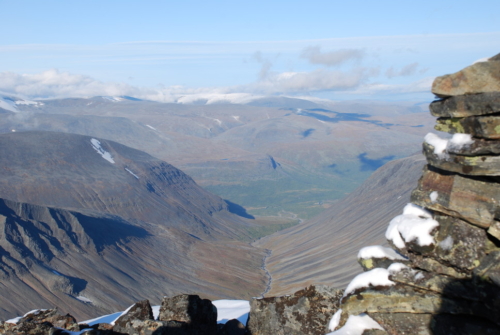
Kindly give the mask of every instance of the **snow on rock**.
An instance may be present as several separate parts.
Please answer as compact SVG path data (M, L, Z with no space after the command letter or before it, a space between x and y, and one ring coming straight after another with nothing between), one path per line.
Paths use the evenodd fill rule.
M11 319L4 321L7 323L17 324L22 318L28 316L29 314L33 314L36 315L40 313L41 312L46 311L46 309L36 309L28 312L22 316L21 316Z
M409 269L410 268L406 265L402 263L393 263L386 269L388 270L390 274L394 274L401 271L405 269Z
M407 260L407 258L399 254L395 251L393 249L380 246L376 245L377 246L368 246L361 249L358 253L358 259L382 258L385 258L395 260Z
M395 285L393 281L389 280L390 273L388 269L380 268L375 268L371 270L360 274L355 277L349 284L345 290L344 297L350 294L356 290L360 288L372 286L390 286Z
M102 157L111 163L113 163L114 165L115 162L110 153L104 150L101 145L100 141L94 138L93 138L90 140L93 147Z
M232 319L238 319L245 326L247 322L250 309L250 302L245 300L216 300L211 303L216 306L217 310L217 323L224 324L228 321Z
M457 133L452 136L450 140L440 138L437 134L429 133L424 137L425 142L433 146L434 148L434 152L439 158L444 159L448 158L448 151L455 150L459 150L465 147L469 146L475 142L470 134Z
M446 149L448 144L448 140L444 139L442 139L437 135L432 133L428 133L424 138L424 141L434 147L434 154L441 158L445 158L447 156Z
M428 246L434 243L434 239L431 235L431 233L435 228L439 226L438 222L432 219L430 212L416 205L410 203L406 205L403 211L403 214L392 219L386 231L385 237L389 240L393 242L396 247L401 249L405 247L406 243L411 242L415 242L421 246Z
M470 145L474 143L474 141L471 134L455 133L452 137L448 142L448 149L452 148L458 150L464 147L470 146Z
M438 197L438 192L436 191L432 191L434 192L431 192L429 197L430 197L431 202L434 203L436 202Z
M334 331L337 326L339 325L342 312L342 309L339 309L332 317L329 323L328 328L330 331Z
M439 246L444 250L449 250L453 247L454 241L452 237L451 236L447 236L446 238L439 243Z
M327 334L328 335L362 335L365 330L374 329L384 330L380 325L366 314L364 313L357 315L351 315L344 326L338 330Z

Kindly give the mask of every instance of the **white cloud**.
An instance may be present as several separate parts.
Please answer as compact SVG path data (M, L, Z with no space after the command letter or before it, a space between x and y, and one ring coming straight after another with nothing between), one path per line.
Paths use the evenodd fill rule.
M415 62L405 66L398 71L391 67L386 71L386 76L389 78L397 77L402 76L410 76L415 74L417 69L419 65L417 62Z
M312 46L304 49L301 54L301 57L307 59L310 63L315 64L319 64L327 66L336 66L349 61L354 60L360 61L365 55L364 51L360 49L343 49L335 51L329 52L321 52L321 48L318 46Z
M105 95L115 96L116 95L133 95L141 94L140 90L127 84L121 83L104 83L87 76L81 75L77 75L66 72L62 72L56 69L53 69L36 74L19 74L11 72L4 72L0 73L0 91L7 93L23 96L36 98L61 97L79 97Z
M335 71L324 69L319 69L309 72L294 72L272 73L268 75L265 79L253 84L240 87L246 91L256 92L265 94L288 93L303 93L319 91L338 90L342 90L351 89L359 85L367 79L369 70L361 68L349 72Z
M359 87L353 90L346 93L357 95L375 95L379 94L384 95L393 94L416 93L430 93L432 84L435 78L436 77L428 77L412 82L408 84L391 84L373 83L360 85Z

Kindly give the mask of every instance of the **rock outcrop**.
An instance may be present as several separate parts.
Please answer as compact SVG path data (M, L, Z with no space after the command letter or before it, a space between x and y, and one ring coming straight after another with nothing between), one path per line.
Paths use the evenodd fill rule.
M251 300L251 309L247 326L247 334L252 335L299 335L303 334L314 335L321 335L327 332L327 324L329 320L338 309L339 302L344 290L331 288L326 286L311 286L288 296L264 298Z
M164 297L158 315L155 319L152 308L148 300L139 301L133 305L110 323L84 324L78 324L72 315L59 315L56 309L30 311L22 317L6 321L0 321L0 334L15 335L27 334L34 335L117 335L243 335L245 328L238 320L230 320L224 325L217 326L217 310L210 300L202 299L198 296L185 294L172 297Z
M500 334L500 178L499 152L500 142L500 54L484 62L477 63L454 74L436 78L431 91L442 99L430 104L431 113L438 117L436 129L455 135L447 140L432 134L426 136L423 148L428 163L408 204L401 215L391 221L386 233L389 243L403 260L381 256L375 253L370 257L365 255L360 262L366 272L356 277L347 287L339 310L331 322L331 330L347 327L350 318L366 315L376 322L377 329L368 332L382 334Z

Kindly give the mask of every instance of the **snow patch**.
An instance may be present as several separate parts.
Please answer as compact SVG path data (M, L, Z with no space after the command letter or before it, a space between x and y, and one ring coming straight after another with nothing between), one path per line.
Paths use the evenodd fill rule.
M145 125L150 128L150 129L157 130L157 129L149 125Z
M247 322L250 309L250 302L245 300L216 300L211 302L215 305L217 309L217 323L224 324L228 321L232 319L238 319L245 326Z
M436 202L438 197L438 192L436 191L434 191L430 193L430 199L432 203L435 203Z
M424 141L434 147L434 152L440 159L444 159L448 158L448 152L453 151L457 151L470 145L474 143L471 135L469 134L458 133L453 135L450 140L440 138L437 134L429 133L424 137Z
M135 177L137 179L139 179L139 177L129 169L127 168L125 168L125 170Z
M407 258L399 254L395 251L393 249L380 246L376 245L377 246L368 246L361 249L358 253L358 259L384 258L395 260L407 260Z
M88 298L84 296L82 296L80 295L76 297L76 299L85 303L92 303L93 301Z
M425 277L424 276L422 272L420 271L414 276L414 280L416 281L421 279Z
M4 321L7 323L17 324L22 318L27 316L30 314L38 315L41 312L46 311L46 309L36 309L28 312L22 316L21 316L11 319Z
M122 315L122 312L118 312L114 313L102 316L92 319L79 322L79 324L87 324L90 326L101 323L106 323L110 324L115 321L116 321L117 318Z
M390 286L395 285L393 281L389 280L390 273L388 269L380 268L376 268L369 271L360 274L355 277L349 284L345 290L344 297L350 294L356 290L360 288L372 286Z
M446 149L448 144L448 140L444 139L442 139L437 135L432 133L428 133L424 138L424 141L434 147L434 154L436 154L439 158L443 159L447 156Z
M153 316L154 320L157 320L159 316L160 311L160 307L162 306L158 305L154 305L156 306L151 306L152 308Z
M240 116L232 116L235 120L239 122L240 120Z
M428 246L434 243L434 239L430 234L432 230L439 226L439 223L433 219L430 213L417 205L411 204L406 205L403 211L403 214L392 219L386 231L385 237L393 242L396 247L401 249L405 247L406 243L414 241L420 246Z
M392 263L387 269L390 274L394 274L399 272L405 269L410 269L409 267L402 263Z
M334 331L337 326L339 325L342 312L342 309L338 309L338 310L332 317L329 323L328 328L330 331Z
M447 236L446 238L439 243L439 246L444 250L450 250L453 246L454 241L452 237L451 236Z
M472 64L474 64L482 62L488 62L490 57L485 57L481 58L473 62Z
M115 163L110 153L106 151L102 148L99 140L93 138L90 140L93 147L102 157L111 163Z
M474 143L474 141L471 134L455 133L452 137L448 142L448 145L447 150L451 149L458 150L463 149L461 148L469 146Z
M109 101L116 102L124 101L125 99L121 97L115 96L104 96L103 99L105 99Z
M384 330L379 324L366 314L364 313L357 315L351 315L344 326L338 330L327 334L328 335L362 335L365 330L374 329Z
M64 276L58 272L54 270L51 271L58 276Z
M24 100L19 100L14 102L16 103L14 104L19 105L29 105L42 106L45 104L41 102L40 102Z

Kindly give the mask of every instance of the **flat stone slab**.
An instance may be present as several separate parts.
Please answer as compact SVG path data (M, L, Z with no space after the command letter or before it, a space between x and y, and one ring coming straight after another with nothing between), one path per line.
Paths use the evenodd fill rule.
M429 107L432 115L438 117L446 117L450 118L455 117L461 117L476 116L494 114L500 112L500 92L490 92L486 93L455 96L432 102Z
M500 195L500 184L492 180L487 181L476 178L466 177L458 174L450 173L426 166L424 170L417 187L412 193L410 201L417 205L452 216L460 218L482 228L487 228L494 223L495 219L500 215L499 211Z
M439 97L443 97L490 92L500 92L500 62L497 55L484 62L479 62L467 67L462 70L455 73L437 77L434 81L432 87L432 93Z
M439 118L436 122L435 128L436 130L453 134L458 133L466 133L476 137L488 139L500 139L500 116L469 116L471 117L457 118Z
M500 156L489 156L485 155L479 156L470 156L458 155L450 152L440 155L434 153L435 148L430 144L424 141L423 146L423 152L429 164L440 169L448 171L456 172L461 174L479 176L500 176Z

